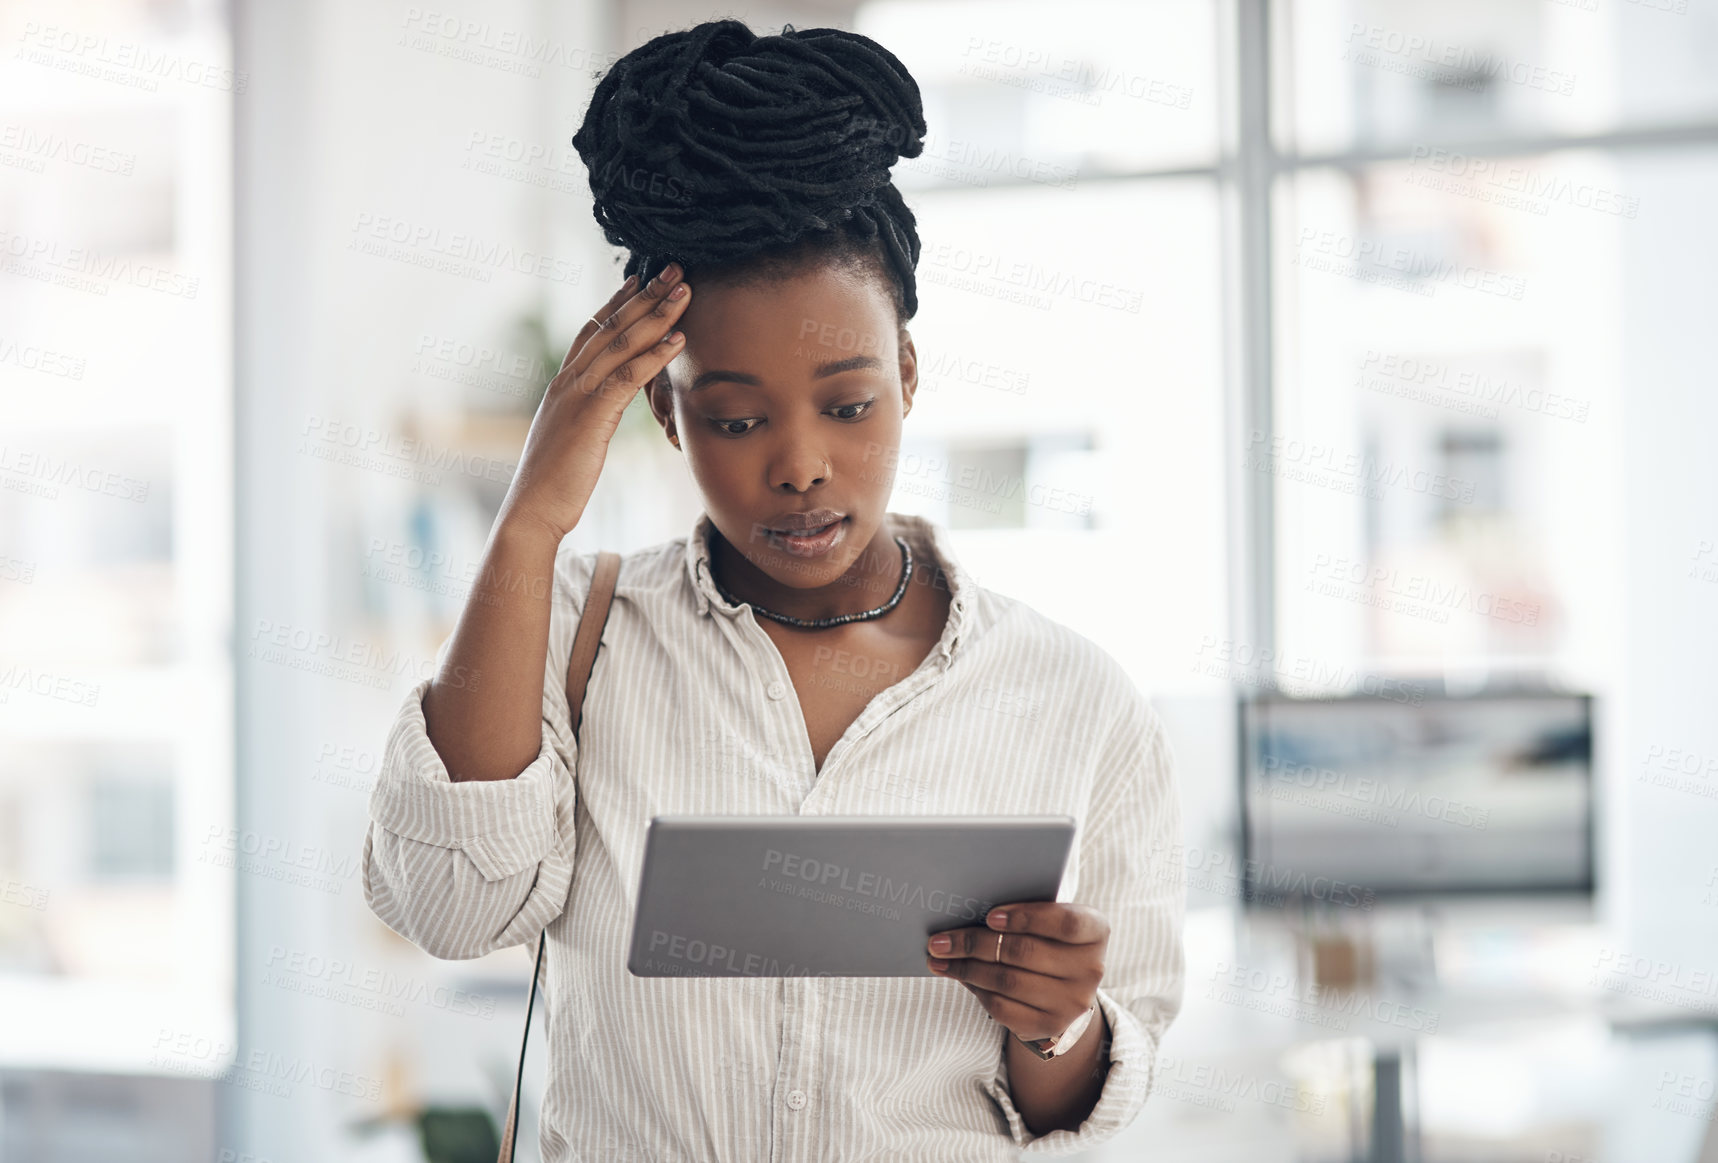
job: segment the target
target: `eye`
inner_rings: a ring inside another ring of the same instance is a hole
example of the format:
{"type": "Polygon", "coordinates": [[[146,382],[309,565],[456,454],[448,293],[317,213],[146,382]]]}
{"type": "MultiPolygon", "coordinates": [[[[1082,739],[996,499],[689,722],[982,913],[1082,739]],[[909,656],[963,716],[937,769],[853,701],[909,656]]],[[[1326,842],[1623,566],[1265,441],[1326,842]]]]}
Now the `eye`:
{"type": "Polygon", "coordinates": [[[839,412],[849,409],[859,409],[862,410],[853,415],[837,417],[843,420],[851,421],[859,419],[866,415],[876,402],[875,398],[864,401],[837,406],[833,411],[839,412]]]}
{"type": "MultiPolygon", "coordinates": [[[[736,429],[736,425],[754,425],[759,422],[754,419],[741,419],[725,420],[711,418],[710,423],[719,434],[730,437],[740,437],[752,431],[752,426],[736,429]]],[[[845,422],[854,422],[866,416],[876,403],[876,398],[837,406],[830,411],[836,413],[850,412],[850,414],[835,416],[845,422]]]]}
{"type": "Polygon", "coordinates": [[[754,423],[753,421],[745,419],[731,420],[722,420],[712,419],[711,423],[720,434],[732,437],[742,436],[752,430],[748,428],[737,431],[733,430],[730,425],[754,423]]]}

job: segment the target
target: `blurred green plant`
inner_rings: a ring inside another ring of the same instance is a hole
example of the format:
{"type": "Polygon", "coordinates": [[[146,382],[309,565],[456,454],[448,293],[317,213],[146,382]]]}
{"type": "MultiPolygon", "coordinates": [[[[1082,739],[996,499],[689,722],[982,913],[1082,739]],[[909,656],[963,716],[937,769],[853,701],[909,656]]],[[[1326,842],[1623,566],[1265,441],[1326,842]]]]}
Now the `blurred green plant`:
{"type": "MultiPolygon", "coordinates": [[[[547,372],[547,378],[523,398],[522,408],[528,417],[535,414],[550,380],[559,370],[577,334],[577,327],[564,331],[558,323],[555,328],[557,334],[551,339],[550,324],[540,308],[519,318],[515,324],[520,350],[534,357],[547,372]]],[[[629,403],[615,434],[615,440],[661,440],[661,430],[641,390],[629,403]]]]}
{"type": "Polygon", "coordinates": [[[500,1150],[499,1134],[491,1114],[480,1108],[430,1106],[423,1109],[416,1118],[423,1152],[428,1163],[493,1163],[500,1150]]]}
{"type": "Polygon", "coordinates": [[[415,1130],[422,1158],[429,1163],[493,1163],[500,1151],[500,1129],[494,1117],[482,1107],[408,1104],[392,1107],[380,1114],[354,1121],[350,1127],[359,1140],[368,1140],[393,1128],[415,1130]]]}

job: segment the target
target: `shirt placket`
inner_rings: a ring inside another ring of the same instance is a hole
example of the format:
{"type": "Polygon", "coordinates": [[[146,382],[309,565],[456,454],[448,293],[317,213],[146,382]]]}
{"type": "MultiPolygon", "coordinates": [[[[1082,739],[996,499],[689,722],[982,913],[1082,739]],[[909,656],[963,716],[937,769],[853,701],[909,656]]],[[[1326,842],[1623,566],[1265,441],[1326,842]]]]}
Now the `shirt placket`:
{"type": "MultiPolygon", "coordinates": [[[[814,1122],[819,1116],[821,1085],[817,1069],[824,998],[814,978],[785,977],[780,979],[780,1042],[771,1104],[768,1158],[772,1163],[810,1159],[817,1140],[814,1122]]],[[[799,734],[802,755],[801,780],[806,781],[803,768],[811,766],[809,743],[785,665],[773,643],[760,627],[732,611],[712,610],[711,614],[746,662],[754,682],[761,682],[774,736],[799,734]]]]}
{"type": "Polygon", "coordinates": [[[759,664],[754,671],[766,676],[764,694],[777,709],[776,728],[791,737],[801,759],[797,767],[800,815],[815,815],[833,812],[839,790],[839,777],[851,756],[875,727],[942,678],[945,662],[934,650],[910,676],[882,693],[862,711],[828,753],[821,771],[817,770],[806,723],[783,658],[771,639],[757,624],[736,619],[738,629],[749,639],[759,664]]]}
{"type": "MultiPolygon", "coordinates": [[[[745,658],[754,680],[761,683],[777,739],[786,734],[802,759],[798,766],[801,815],[833,814],[838,806],[839,776],[848,759],[880,723],[943,678],[950,658],[942,642],[911,675],[869,704],[827,754],[821,773],[817,770],[805,722],[785,662],[775,644],[755,621],[730,610],[710,609],[729,639],[745,658]]],[[[781,978],[781,1038],[771,1115],[770,1163],[809,1163],[816,1158],[825,1087],[821,1069],[823,1028],[827,1003],[827,984],[814,977],[781,978]]]]}
{"type": "Polygon", "coordinates": [[[773,1107],[772,1163],[799,1163],[816,1159],[817,1131],[824,1091],[818,1067],[822,1054],[823,1013],[826,1001],[821,983],[809,977],[780,978],[783,992],[782,1041],[773,1107]]]}
{"type": "MultiPolygon", "coordinates": [[[[933,656],[921,664],[921,668],[895,686],[888,689],[867,707],[831,749],[821,770],[800,803],[800,815],[836,814],[839,810],[854,814],[856,810],[851,804],[843,810],[839,799],[843,784],[841,778],[855,756],[862,753],[866,740],[878,726],[942,679],[943,667],[933,656]]],[[[856,813],[864,814],[869,810],[861,806],[856,813]]],[[[807,763],[811,763],[807,743],[807,763]]]]}
{"type": "Polygon", "coordinates": [[[747,665],[754,681],[760,683],[765,702],[766,714],[771,717],[770,727],[776,740],[787,735],[789,747],[798,746],[803,762],[796,771],[801,780],[801,794],[805,791],[806,777],[805,770],[812,762],[802,714],[793,695],[791,681],[779,652],[763,630],[753,622],[748,622],[737,611],[713,610],[711,614],[747,665]]]}
{"type": "Polygon", "coordinates": [[[785,735],[800,758],[795,770],[800,814],[820,814],[832,809],[836,783],[833,779],[848,756],[879,723],[941,678],[948,659],[935,649],[917,670],[869,704],[828,753],[821,772],[817,769],[804,719],[786,664],[775,644],[755,621],[731,612],[714,614],[747,661],[755,681],[760,681],[777,738],[785,735]]]}
{"type": "MultiPolygon", "coordinates": [[[[783,659],[770,638],[755,622],[736,615],[728,625],[734,641],[749,653],[754,680],[763,682],[767,703],[775,708],[773,729],[795,737],[801,758],[797,771],[800,779],[800,815],[832,814],[837,808],[841,768],[876,726],[942,677],[946,661],[935,652],[911,675],[871,703],[827,755],[821,774],[816,770],[806,726],[783,659]]],[[[771,1163],[799,1163],[816,1159],[825,1082],[821,1072],[823,1024],[827,1001],[826,984],[814,977],[781,978],[781,1040],[772,1109],[771,1163]]]]}

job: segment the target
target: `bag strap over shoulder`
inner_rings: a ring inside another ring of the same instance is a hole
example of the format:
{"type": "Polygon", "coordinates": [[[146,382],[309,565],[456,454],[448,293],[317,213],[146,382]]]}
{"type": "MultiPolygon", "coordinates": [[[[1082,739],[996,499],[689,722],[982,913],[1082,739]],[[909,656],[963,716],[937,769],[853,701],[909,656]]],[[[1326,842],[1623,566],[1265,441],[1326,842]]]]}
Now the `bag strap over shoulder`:
{"type": "Polygon", "coordinates": [[[590,590],[571,649],[566,682],[571,728],[576,738],[582,716],[582,704],[615,587],[620,561],[618,553],[605,551],[599,553],[590,590]]]}
{"type": "MultiPolygon", "coordinates": [[[[598,556],[590,590],[572,643],[566,681],[571,728],[576,740],[582,719],[582,704],[613,596],[620,563],[620,554],[603,550],[598,556]]],[[[514,1086],[502,1134],[498,1163],[512,1163],[516,1141],[519,1097],[527,1043],[546,941],[546,930],[538,935],[534,969],[528,996],[524,1031],[514,1086]]]]}

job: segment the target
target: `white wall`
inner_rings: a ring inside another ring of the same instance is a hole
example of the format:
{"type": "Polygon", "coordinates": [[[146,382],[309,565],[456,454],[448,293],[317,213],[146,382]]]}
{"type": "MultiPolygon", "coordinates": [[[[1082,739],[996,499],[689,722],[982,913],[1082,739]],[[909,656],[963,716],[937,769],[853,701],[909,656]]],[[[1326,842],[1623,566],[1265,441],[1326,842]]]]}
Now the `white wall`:
{"type": "MultiPolygon", "coordinates": [[[[499,990],[490,1021],[407,1003],[402,1017],[264,982],[292,956],[329,958],[438,985],[482,971],[523,986],[529,967],[516,949],[494,966],[436,962],[392,937],[367,909],[356,869],[368,809],[365,790],[329,781],[330,774],[371,779],[386,730],[416,675],[389,674],[380,689],[246,656],[260,620],[432,660],[440,625],[399,626],[364,606],[363,547],[371,536],[399,537],[416,491],[385,473],[317,459],[319,423],[397,438],[410,434],[410,424],[454,413],[448,387],[414,370],[415,346],[423,334],[474,343],[504,341],[512,318],[539,301],[578,321],[607,296],[607,258],[592,251],[588,202],[542,186],[467,170],[472,134],[496,134],[568,153],[603,34],[592,4],[522,1],[433,7],[476,23],[469,38],[414,22],[415,5],[239,0],[233,5],[239,67],[251,80],[237,107],[238,362],[238,828],[322,854],[346,875],[335,893],[240,873],[238,891],[239,1065],[253,1052],[378,1079],[401,1067],[410,1078],[388,1079],[388,1094],[474,1093],[484,1084],[479,1062],[499,1068],[517,1052],[521,1001],[499,990]],[[570,286],[495,267],[489,279],[462,278],[347,249],[364,213],[552,254],[583,265],[584,279],[570,286]],[[516,72],[520,52],[482,47],[514,34],[545,38],[560,60],[540,62],[536,78],[516,72]],[[348,746],[371,758],[347,765],[326,756],[348,746]]],[[[360,1158],[346,1128],[384,1113],[384,1105],[300,1082],[288,1097],[226,1085],[221,1147],[270,1159],[360,1158]]],[[[427,490],[458,511],[450,484],[427,490]]]]}
{"type": "Polygon", "coordinates": [[[1617,554],[1626,577],[1624,664],[1611,753],[1618,811],[1610,822],[1618,839],[1626,953],[1668,963],[1682,976],[1718,971],[1718,889],[1710,884],[1718,864],[1718,596],[1718,548],[1718,512],[1718,459],[1712,451],[1718,411],[1709,341],[1714,313],[1713,271],[1718,262],[1712,215],[1718,200],[1718,150],[1697,161],[1643,154],[1621,167],[1631,191],[1638,189],[1642,208],[1624,264],[1625,422],[1626,537],[1617,554]],[[1674,788],[1641,781],[1642,772],[1672,779],[1674,788]]]}

